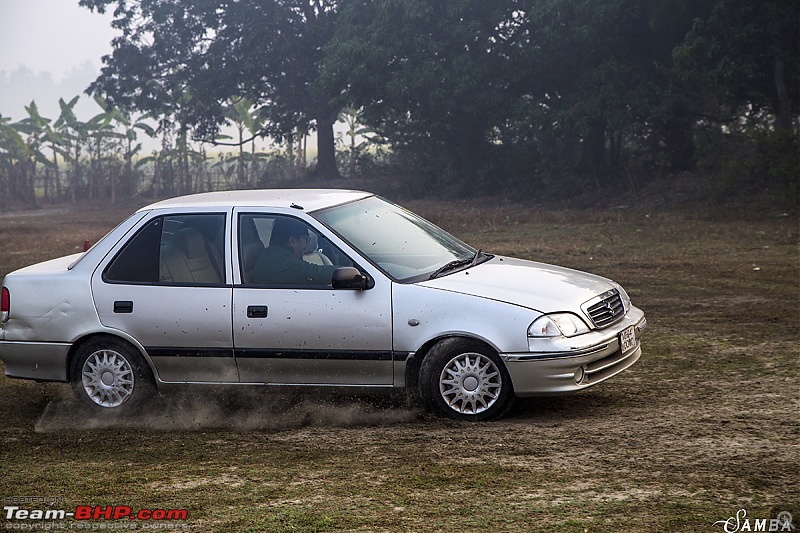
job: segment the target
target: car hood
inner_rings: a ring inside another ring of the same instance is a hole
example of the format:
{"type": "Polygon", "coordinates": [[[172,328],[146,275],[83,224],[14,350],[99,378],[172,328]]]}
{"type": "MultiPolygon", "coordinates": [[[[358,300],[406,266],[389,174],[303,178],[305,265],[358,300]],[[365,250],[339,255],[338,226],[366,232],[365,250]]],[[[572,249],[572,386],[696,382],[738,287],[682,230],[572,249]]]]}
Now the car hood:
{"type": "Polygon", "coordinates": [[[605,278],[587,273],[561,267],[540,263],[505,257],[497,256],[485,263],[422,283],[423,286],[509,303],[545,313],[564,311],[580,313],[580,305],[596,296],[615,287],[614,283],[605,278]]]}

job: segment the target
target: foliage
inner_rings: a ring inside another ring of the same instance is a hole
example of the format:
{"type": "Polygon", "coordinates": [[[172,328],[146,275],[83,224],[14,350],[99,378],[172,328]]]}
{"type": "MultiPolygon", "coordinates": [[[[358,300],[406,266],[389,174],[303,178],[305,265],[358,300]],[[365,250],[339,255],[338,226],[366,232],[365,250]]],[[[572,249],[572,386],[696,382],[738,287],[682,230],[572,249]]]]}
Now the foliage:
{"type": "MultiPolygon", "coordinates": [[[[362,107],[366,122],[388,138],[395,149],[410,151],[409,164],[417,163],[429,184],[488,187],[523,180],[535,188],[548,187],[555,176],[587,175],[601,189],[603,178],[629,174],[634,161],[676,172],[692,168],[696,157],[693,133],[699,119],[709,114],[691,83],[693,76],[672,59],[703,21],[725,9],[725,2],[597,0],[474,2],[381,1],[361,0],[344,3],[337,32],[328,47],[322,83],[347,87],[346,97],[362,107]]],[[[791,22],[778,29],[783,37],[791,34],[791,22]]],[[[765,27],[775,9],[757,20],[765,27]]]]}
{"type": "Polygon", "coordinates": [[[373,1],[345,2],[336,35],[328,48],[322,84],[326,86],[347,86],[347,98],[362,107],[365,121],[389,140],[396,149],[409,151],[420,157],[420,163],[433,171],[425,174],[440,175],[463,184],[471,176],[463,174],[465,169],[479,169],[491,160],[489,137],[503,112],[506,77],[502,73],[509,68],[510,57],[506,52],[514,30],[514,6],[508,2],[488,2],[473,0],[455,3],[422,0],[404,1],[397,0],[373,1]]]}
{"type": "MultiPolygon", "coordinates": [[[[101,111],[87,121],[79,120],[74,111],[80,96],[68,100],[60,99],[60,114],[55,120],[41,116],[35,101],[26,106],[28,117],[17,122],[0,116],[0,206],[7,202],[29,206],[44,202],[92,200],[108,200],[114,205],[140,195],[156,197],[232,187],[262,186],[296,176],[292,159],[287,163],[280,156],[280,171],[275,179],[274,165],[269,162],[276,156],[256,150],[255,143],[247,153],[241,148],[237,154],[222,154],[217,161],[207,155],[205,147],[188,139],[186,127],[162,119],[157,122],[152,115],[130,115],[112,106],[102,98],[94,97],[101,111]],[[148,155],[143,152],[141,134],[152,139],[160,138],[162,147],[148,155]]],[[[258,117],[247,110],[247,103],[230,103],[229,111],[242,132],[258,128],[258,117]]]]}
{"type": "Polygon", "coordinates": [[[701,148],[701,155],[698,162],[699,169],[708,177],[707,187],[717,200],[744,199],[755,197],[767,197],[772,199],[773,205],[786,209],[796,207],[800,190],[798,178],[800,174],[800,149],[796,136],[783,130],[767,131],[740,131],[722,134],[708,131],[698,135],[698,143],[701,148]]]}
{"type": "Polygon", "coordinates": [[[693,84],[700,103],[705,106],[707,113],[718,116],[721,121],[733,121],[744,114],[768,113],[774,117],[776,127],[790,131],[800,111],[798,92],[800,84],[800,43],[798,36],[800,29],[800,4],[783,0],[767,0],[757,3],[740,0],[718,0],[706,19],[697,19],[681,45],[674,50],[677,62],[683,73],[693,84]]]}
{"type": "Polygon", "coordinates": [[[194,128],[198,137],[211,138],[228,119],[225,102],[246,98],[258,108],[260,115],[268,120],[257,134],[269,134],[281,140],[313,128],[317,129],[320,155],[317,172],[324,177],[338,177],[334,156],[333,126],[339,111],[328,94],[311,89],[318,75],[322,47],[332,34],[337,14],[337,2],[330,0],[245,0],[238,2],[195,0],[176,2],[169,0],[150,0],[135,2],[124,0],[81,0],[81,5],[103,12],[111,6],[115,6],[114,26],[123,31],[113,42],[114,51],[106,60],[102,75],[92,86],[92,91],[102,94],[118,106],[171,116],[185,126],[194,128]]]}
{"type": "Polygon", "coordinates": [[[315,177],[360,176],[395,173],[405,190],[446,195],[475,193],[509,188],[542,198],[625,188],[638,192],[652,177],[700,169],[723,194],[732,188],[771,190],[796,200],[800,103],[800,6],[796,2],[727,0],[356,0],[80,0],[81,5],[96,11],[114,10],[114,24],[121,32],[100,76],[90,88],[104,112],[83,123],[73,113],[75,100],[63,101],[57,120],[41,117],[34,103],[27,107],[28,117],[21,121],[0,120],[0,193],[30,204],[38,198],[118,198],[146,191],[157,196],[212,188],[264,186],[303,176],[307,160],[306,141],[315,129],[318,141],[315,177]],[[145,158],[136,136],[142,132],[161,139],[161,149],[145,158]],[[256,150],[255,140],[268,138],[286,149],[277,159],[256,150]],[[217,161],[205,153],[208,144],[235,148],[217,161]],[[219,135],[222,125],[235,127],[234,139],[219,135]],[[337,139],[332,127],[338,120],[344,129],[337,139]]]}

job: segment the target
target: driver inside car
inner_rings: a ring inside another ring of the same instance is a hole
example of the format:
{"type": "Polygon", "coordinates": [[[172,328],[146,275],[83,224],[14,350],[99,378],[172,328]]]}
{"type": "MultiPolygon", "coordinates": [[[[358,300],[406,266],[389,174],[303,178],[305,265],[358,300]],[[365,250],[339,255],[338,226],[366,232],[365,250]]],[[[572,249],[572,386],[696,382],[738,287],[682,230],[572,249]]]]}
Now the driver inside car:
{"type": "Polygon", "coordinates": [[[336,269],[336,265],[322,265],[312,264],[302,259],[311,238],[307,226],[302,222],[292,218],[276,218],[273,226],[269,244],[260,255],[256,261],[253,270],[253,281],[258,284],[270,285],[313,286],[331,286],[333,273],[336,269]]]}

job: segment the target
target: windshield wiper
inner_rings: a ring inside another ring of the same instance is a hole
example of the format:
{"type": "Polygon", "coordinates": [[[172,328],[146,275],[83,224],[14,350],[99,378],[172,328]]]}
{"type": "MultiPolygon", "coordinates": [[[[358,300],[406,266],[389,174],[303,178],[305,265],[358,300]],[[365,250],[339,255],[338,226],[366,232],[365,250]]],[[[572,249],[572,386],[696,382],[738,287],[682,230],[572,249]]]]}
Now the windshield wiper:
{"type": "Polygon", "coordinates": [[[478,261],[481,256],[485,255],[482,250],[483,249],[478,249],[473,258],[470,264],[470,267],[476,265],[478,261]]]}
{"type": "Polygon", "coordinates": [[[432,273],[429,277],[429,279],[434,279],[446,272],[465,266],[473,267],[484,253],[479,249],[472,258],[463,259],[450,261],[432,273]]]}

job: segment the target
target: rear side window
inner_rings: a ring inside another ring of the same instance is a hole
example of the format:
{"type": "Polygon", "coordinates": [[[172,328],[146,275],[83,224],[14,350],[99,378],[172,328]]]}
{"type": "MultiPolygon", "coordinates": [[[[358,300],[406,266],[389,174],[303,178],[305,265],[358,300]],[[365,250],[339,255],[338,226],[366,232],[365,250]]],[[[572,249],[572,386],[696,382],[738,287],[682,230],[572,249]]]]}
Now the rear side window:
{"type": "Polygon", "coordinates": [[[158,274],[159,266],[159,245],[161,237],[163,222],[162,217],[151,221],[132,238],[110,264],[104,275],[105,281],[118,282],[151,283],[157,283],[159,278],[158,274]]]}
{"type": "Polygon", "coordinates": [[[197,214],[159,217],[150,221],[133,236],[107,267],[103,277],[105,281],[113,283],[158,284],[189,284],[196,285],[221,284],[225,282],[224,253],[225,214],[197,214]]]}

